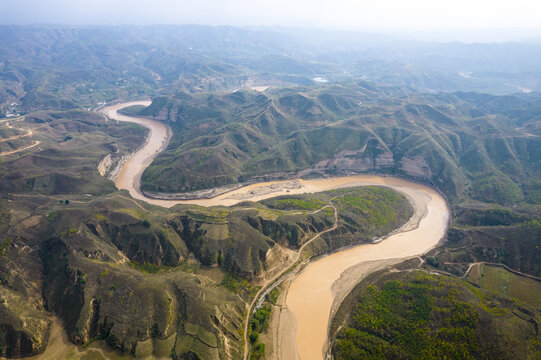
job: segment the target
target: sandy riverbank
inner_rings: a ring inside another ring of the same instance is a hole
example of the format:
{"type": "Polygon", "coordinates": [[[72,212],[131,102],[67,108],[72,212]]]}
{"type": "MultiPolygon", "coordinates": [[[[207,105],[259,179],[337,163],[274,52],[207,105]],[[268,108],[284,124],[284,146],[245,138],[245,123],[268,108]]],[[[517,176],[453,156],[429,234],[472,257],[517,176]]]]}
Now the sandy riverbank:
{"type": "MultiPolygon", "coordinates": [[[[374,244],[364,244],[331,254],[310,264],[291,282],[286,301],[287,307],[296,319],[296,342],[299,359],[322,360],[327,349],[327,336],[330,318],[337,307],[344,297],[362,278],[368,274],[406,258],[422,254],[437,246],[444,235],[448,224],[449,212],[445,201],[436,191],[424,186],[385,178],[386,185],[407,195],[414,205],[415,215],[405,226],[381,242],[374,244]]],[[[297,359],[297,354],[289,354],[286,358],[297,359]]]]}
{"type": "Polygon", "coordinates": [[[140,118],[119,114],[118,110],[129,106],[138,105],[142,105],[146,106],[150,105],[151,101],[133,101],[135,102],[122,103],[105,107],[100,112],[111,118],[120,121],[135,123],[145,127],[150,130],[145,143],[133,154],[129,158],[123,165],[114,183],[118,189],[124,189],[128,190],[131,196],[137,199],[144,200],[148,199],[140,192],[140,180],[143,172],[157,155],[166,148],[172,134],[170,128],[164,123],[144,118],[140,118]]]}

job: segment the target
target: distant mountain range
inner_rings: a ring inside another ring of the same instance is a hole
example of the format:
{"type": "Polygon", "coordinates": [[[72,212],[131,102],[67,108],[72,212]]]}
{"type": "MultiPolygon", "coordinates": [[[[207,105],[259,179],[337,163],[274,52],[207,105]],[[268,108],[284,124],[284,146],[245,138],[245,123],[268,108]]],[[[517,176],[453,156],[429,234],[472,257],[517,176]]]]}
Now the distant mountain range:
{"type": "Polygon", "coordinates": [[[81,26],[0,26],[0,106],[19,101],[22,111],[34,110],[37,98],[41,108],[58,108],[59,103],[69,107],[67,101],[86,106],[121,97],[175,94],[179,91],[227,91],[251,85],[315,85],[313,78],[320,77],[332,81],[348,81],[362,79],[397,86],[405,86],[418,91],[482,91],[497,94],[541,90],[541,42],[477,44],[450,43],[446,44],[398,40],[388,36],[357,33],[313,32],[275,28],[256,29],[186,25],[181,26],[115,26],[103,27],[81,26]]]}

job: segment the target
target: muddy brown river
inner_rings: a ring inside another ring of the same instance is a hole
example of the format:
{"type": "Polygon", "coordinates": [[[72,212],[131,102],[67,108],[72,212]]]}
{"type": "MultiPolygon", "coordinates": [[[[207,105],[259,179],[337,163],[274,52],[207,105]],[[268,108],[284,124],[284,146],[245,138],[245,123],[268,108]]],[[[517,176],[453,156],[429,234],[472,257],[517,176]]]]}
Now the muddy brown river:
{"type": "MultiPolygon", "coordinates": [[[[280,350],[276,358],[310,360],[323,359],[328,345],[327,335],[331,310],[338,294],[343,297],[344,289],[348,289],[367,273],[355,275],[353,268],[378,261],[382,264],[389,264],[405,258],[423,254],[438,245],[445,233],[449,217],[449,210],[446,202],[441,195],[429,187],[409,182],[398,178],[362,175],[321,179],[279,181],[253,184],[230,191],[210,199],[190,200],[165,200],[148,198],[140,190],[140,181],[143,171],[168,144],[171,132],[167,125],[157,121],[118,114],[117,110],[130,105],[149,105],[149,101],[124,103],[105,107],[101,112],[113,119],[139,124],[150,129],[146,143],[125,162],[115,182],[118,189],[127,189],[133,197],[155,205],[169,207],[179,204],[195,204],[203,206],[214,206],[219,205],[230,206],[246,200],[257,201],[281,195],[317,192],[346,187],[374,185],[390,187],[406,195],[414,207],[414,215],[404,226],[382,241],[372,244],[365,244],[339,251],[310,263],[290,284],[287,294],[286,302],[290,319],[279,324],[281,334],[278,343],[292,337],[294,331],[295,343],[280,350]]],[[[379,267],[375,266],[370,271],[374,271],[379,267]]]]}
{"type": "MultiPolygon", "coordinates": [[[[366,263],[391,259],[402,259],[425,253],[437,245],[444,235],[448,224],[449,214],[446,202],[436,191],[426,187],[385,178],[386,181],[375,184],[389,186],[407,195],[414,205],[416,214],[406,225],[402,230],[375,244],[367,244],[361,245],[337,252],[313,262],[291,282],[286,300],[287,306],[294,316],[296,321],[296,347],[300,359],[323,359],[327,348],[327,334],[329,326],[331,309],[336,294],[342,286],[355,285],[351,281],[342,285],[340,279],[347,270],[362,263],[366,263]]],[[[362,277],[368,275],[363,272],[362,277]]],[[[291,354],[292,360],[295,354],[291,354]]]]}

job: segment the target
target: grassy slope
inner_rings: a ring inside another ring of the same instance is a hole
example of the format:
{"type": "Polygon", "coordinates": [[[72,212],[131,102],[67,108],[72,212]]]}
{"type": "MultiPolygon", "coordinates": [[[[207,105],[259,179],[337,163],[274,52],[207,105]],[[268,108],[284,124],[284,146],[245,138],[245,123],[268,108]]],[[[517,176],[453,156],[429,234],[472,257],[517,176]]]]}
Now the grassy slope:
{"type": "Polygon", "coordinates": [[[156,117],[173,125],[175,136],[168,149],[156,159],[143,175],[143,188],[148,191],[182,192],[253,179],[275,173],[286,175],[310,168],[322,161],[318,166],[323,171],[338,173],[350,171],[374,171],[424,179],[439,187],[451,200],[460,201],[469,198],[508,205],[523,201],[538,202],[541,142],[537,115],[539,111],[535,96],[518,96],[498,97],[462,93],[439,95],[411,95],[404,97],[401,89],[367,88],[365,84],[344,86],[335,85],[316,89],[286,89],[264,94],[247,92],[219,95],[183,95],[176,98],[159,98],[141,114],[156,117]],[[501,107],[503,101],[509,107],[501,107]]]}
{"type": "MultiPolygon", "coordinates": [[[[429,275],[423,272],[382,272],[366,280],[342,306],[341,314],[352,312],[346,319],[346,325],[338,331],[332,350],[337,359],[356,359],[361,357],[367,359],[390,358],[418,359],[443,358],[482,359],[526,359],[537,358],[541,351],[539,334],[536,333],[534,324],[538,323],[541,315],[527,294],[517,294],[518,298],[511,300],[499,291],[491,291],[477,288],[465,282],[445,276],[429,275]]],[[[539,284],[535,282],[529,292],[539,291],[539,284]]],[[[528,279],[517,277],[516,281],[520,283],[528,282],[528,279]]],[[[342,322],[335,318],[335,328],[342,322]]],[[[493,277],[489,276],[487,282],[493,277]]]]}

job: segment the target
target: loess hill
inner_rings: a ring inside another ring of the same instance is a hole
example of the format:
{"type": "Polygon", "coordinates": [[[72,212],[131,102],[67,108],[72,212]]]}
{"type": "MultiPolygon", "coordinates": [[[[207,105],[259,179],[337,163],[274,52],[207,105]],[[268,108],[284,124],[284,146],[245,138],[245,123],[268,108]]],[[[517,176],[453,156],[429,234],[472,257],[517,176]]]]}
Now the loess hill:
{"type": "Polygon", "coordinates": [[[522,202],[539,203],[541,168],[541,128],[537,95],[494,96],[470,93],[435,94],[425,95],[413,94],[402,88],[378,87],[372,84],[357,84],[275,90],[264,93],[245,91],[223,94],[184,94],[170,98],[158,98],[139,114],[166,122],[173,127],[174,136],[167,150],[159,155],[143,175],[143,189],[148,192],[185,192],[228,184],[265,178],[307,175],[314,173],[328,173],[375,172],[409,177],[428,182],[439,188],[454,202],[466,199],[510,205],[522,202]]]}
{"type": "MultiPolygon", "coordinates": [[[[537,282],[522,275],[541,276],[541,96],[537,93],[494,95],[541,89],[538,43],[496,44],[402,44],[368,36],[325,32],[309,34],[293,30],[193,26],[89,27],[0,26],[0,115],[17,112],[27,114],[11,128],[0,122],[0,152],[8,152],[40,142],[37,146],[0,158],[0,356],[19,357],[43,352],[60,319],[71,344],[63,344],[73,358],[168,357],[190,359],[241,358],[245,307],[264,279],[271,276],[286,255],[335,222],[333,207],[337,209],[338,228],[313,242],[308,249],[312,256],[381,236],[403,223],[412,214],[406,199],[391,191],[372,187],[274,199],[227,208],[176,207],[167,211],[132,199],[101,174],[113,177],[124,157],[140,145],[146,133],[142,128],[107,121],[95,113],[79,110],[117,99],[155,97],[151,107],[129,109],[131,113],[164,121],[172,127],[174,136],[167,150],[159,155],[143,175],[143,190],[149,194],[186,192],[217,186],[269,179],[357,173],[374,173],[405,177],[430,184],[448,197],[453,215],[445,245],[424,256],[421,264],[408,263],[390,273],[379,273],[361,283],[343,305],[333,324],[345,324],[344,331],[333,334],[336,358],[379,355],[413,358],[421,352],[426,357],[539,358],[539,288],[537,282]],[[254,85],[276,86],[262,93],[245,89],[254,85]],[[329,79],[329,85],[316,83],[317,76],[329,79]],[[359,299],[374,305],[374,309],[363,308],[359,299]],[[32,129],[33,136],[24,136],[22,129],[32,129]]],[[[269,303],[251,321],[252,358],[263,358],[269,303]]]]}
{"type": "Polygon", "coordinates": [[[454,219],[449,236],[450,250],[441,255],[440,266],[451,269],[446,263],[467,263],[471,261],[501,262],[517,270],[539,276],[539,228],[533,220],[539,217],[541,182],[541,132],[539,94],[497,96],[474,93],[416,94],[404,89],[359,82],[355,84],[322,86],[317,88],[278,89],[265,92],[241,91],[225,94],[185,94],[170,98],[158,98],[139,113],[169,123],[175,133],[167,150],[155,159],[143,175],[142,186],[147,193],[174,192],[178,193],[232,183],[323,174],[378,173],[404,177],[427,183],[441,190],[451,202],[454,219]]]}
{"type": "Polygon", "coordinates": [[[241,357],[243,323],[246,306],[269,269],[279,263],[285,251],[294,251],[316,234],[333,226],[335,221],[333,206],[337,209],[338,227],[313,243],[312,254],[317,254],[384,235],[403,224],[413,213],[408,201],[401,195],[388,189],[376,187],[337,190],[319,194],[277,198],[260,203],[245,203],[229,208],[205,208],[194,206],[179,206],[168,210],[132,200],[125,191],[116,191],[113,182],[98,174],[98,166],[105,173],[113,171],[115,163],[144,140],[145,132],[139,127],[109,122],[94,112],[70,111],[45,111],[27,115],[20,126],[33,129],[41,142],[39,147],[7,157],[0,165],[2,196],[0,203],[0,355],[10,357],[30,356],[44,352],[54,328],[55,319],[59,319],[71,343],[86,346],[78,350],[79,357],[91,356],[97,348],[113,357],[148,356],[199,359],[237,359],[241,357]],[[106,166],[103,160],[109,156],[112,163],[106,166]]]}
{"type": "Polygon", "coordinates": [[[487,285],[479,287],[479,282],[468,283],[448,276],[428,274],[420,271],[412,271],[411,264],[401,264],[394,272],[384,271],[372,275],[357,286],[344,302],[333,321],[332,330],[335,334],[331,350],[335,359],[380,359],[384,358],[417,359],[447,358],[476,359],[536,359],[541,353],[541,341],[537,328],[540,320],[539,301],[534,299],[541,289],[541,283],[527,278],[511,275],[514,287],[521,288],[521,292],[514,292],[511,299],[504,287],[488,285],[497,283],[500,277],[509,278],[509,273],[502,269],[486,266],[482,274],[487,285]]]}

